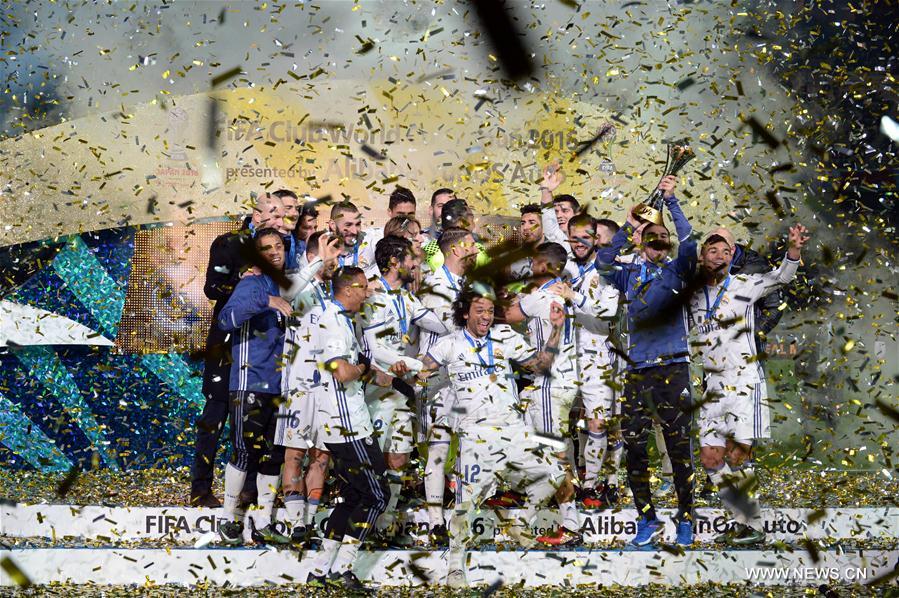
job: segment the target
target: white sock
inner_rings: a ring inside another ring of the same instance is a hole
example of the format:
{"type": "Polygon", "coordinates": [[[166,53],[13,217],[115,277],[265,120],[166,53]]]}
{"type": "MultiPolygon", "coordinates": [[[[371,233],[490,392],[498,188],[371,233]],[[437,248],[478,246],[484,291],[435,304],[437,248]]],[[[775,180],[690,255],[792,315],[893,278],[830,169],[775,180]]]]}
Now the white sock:
{"type": "Polygon", "coordinates": [[[246,477],[246,472],[238,469],[228,462],[225,469],[224,482],[224,495],[223,508],[225,519],[237,521],[238,515],[239,496],[242,490],[246,477]]]}
{"type": "Polygon", "coordinates": [[[385,512],[380,516],[376,525],[376,529],[382,531],[390,527],[396,519],[396,507],[400,493],[402,489],[402,472],[394,469],[388,469],[386,472],[390,493],[387,506],[385,512]]]}
{"type": "Polygon", "coordinates": [[[586,443],[584,447],[585,471],[584,488],[591,489],[596,487],[601,473],[607,447],[607,435],[605,431],[601,432],[588,432],[586,443]]]}
{"type": "Polygon", "coordinates": [[[443,512],[443,503],[445,484],[444,468],[448,457],[450,447],[449,443],[439,443],[429,445],[428,450],[429,451],[424,480],[426,500],[428,504],[428,516],[431,527],[445,524],[443,512]]]}
{"type": "Polygon", "coordinates": [[[722,504],[729,513],[733,516],[735,520],[741,523],[746,523],[746,519],[743,515],[743,510],[738,507],[739,496],[733,485],[733,473],[726,461],[717,469],[713,470],[707,468],[706,470],[712,483],[718,488],[718,495],[722,504]]]}
{"type": "Polygon", "coordinates": [[[607,449],[607,467],[609,474],[607,479],[609,485],[618,485],[618,471],[619,471],[623,454],[624,441],[618,440],[607,449]]]}
{"type": "Polygon", "coordinates": [[[586,467],[587,461],[586,452],[588,433],[579,427],[578,432],[578,443],[579,449],[577,457],[577,464],[578,469],[586,467]]]}
{"type": "Polygon", "coordinates": [[[356,559],[361,543],[358,539],[348,535],[345,535],[337,553],[335,560],[331,563],[330,572],[340,574],[350,570],[356,559]]]}
{"type": "Polygon", "coordinates": [[[275,499],[280,483],[280,475],[264,475],[257,472],[257,492],[258,496],[257,503],[258,508],[254,518],[258,530],[271,523],[274,503],[275,499]]]}
{"type": "Polygon", "coordinates": [[[307,496],[307,502],[305,518],[305,524],[307,528],[313,526],[315,516],[319,507],[320,499],[308,498],[307,496]]]}
{"type": "Polygon", "coordinates": [[[319,576],[326,575],[330,570],[332,564],[336,557],[341,546],[341,542],[337,540],[325,538],[322,542],[320,550],[316,553],[310,565],[310,573],[319,576]]]}
{"type": "Polygon", "coordinates": [[[305,525],[306,499],[301,493],[284,495],[284,502],[288,520],[292,527],[305,525]]]}
{"type": "Polygon", "coordinates": [[[759,530],[763,529],[763,524],[761,520],[761,508],[760,503],[754,491],[757,483],[752,465],[748,463],[742,464],[744,465],[731,468],[733,472],[734,480],[735,485],[741,490],[745,503],[740,515],[744,524],[759,530]]]}
{"type": "Polygon", "coordinates": [[[559,505],[562,522],[562,526],[571,531],[580,532],[580,526],[579,515],[575,501],[567,501],[559,505]]]}
{"type": "Polygon", "coordinates": [[[662,475],[667,478],[671,479],[673,475],[673,470],[670,458],[667,449],[661,425],[657,423],[654,423],[654,427],[657,450],[658,450],[661,458],[662,475]]]}

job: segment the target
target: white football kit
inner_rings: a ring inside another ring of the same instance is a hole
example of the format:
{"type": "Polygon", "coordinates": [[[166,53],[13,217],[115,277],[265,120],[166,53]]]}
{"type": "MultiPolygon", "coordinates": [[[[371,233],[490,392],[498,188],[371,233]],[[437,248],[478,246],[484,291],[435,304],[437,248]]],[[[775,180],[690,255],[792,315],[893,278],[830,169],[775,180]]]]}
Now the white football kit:
{"type": "MultiPolygon", "coordinates": [[[[463,287],[463,278],[452,273],[445,265],[432,272],[423,280],[421,300],[422,305],[431,310],[444,324],[449,332],[457,329],[453,322],[452,305],[463,287]]],[[[451,428],[452,390],[445,376],[439,375],[429,380],[418,409],[419,425],[419,442],[427,441],[432,427],[436,426],[446,429],[451,428]]],[[[419,343],[419,354],[426,354],[443,335],[432,332],[421,332],[419,343]]],[[[449,441],[448,437],[442,440],[449,441]]]]}
{"type": "Polygon", "coordinates": [[[318,334],[313,335],[318,362],[321,373],[321,384],[318,388],[317,399],[319,406],[319,431],[325,443],[345,443],[370,437],[374,431],[365,398],[364,385],[360,380],[343,383],[336,380],[330,372],[330,363],[337,359],[342,359],[357,366],[361,347],[356,335],[355,326],[351,317],[337,301],[328,302],[319,322],[318,334]]]}
{"type": "Polygon", "coordinates": [[[329,292],[321,281],[312,280],[307,287],[293,298],[292,304],[295,314],[289,320],[285,335],[285,351],[282,378],[285,400],[279,408],[275,444],[296,449],[306,449],[314,447],[325,450],[323,437],[319,434],[318,419],[318,407],[316,395],[322,376],[319,370],[315,339],[326,332],[320,328],[320,321],[327,305],[329,292]]]}
{"type": "Polygon", "coordinates": [[[742,444],[751,445],[755,439],[770,437],[770,418],[764,374],[756,352],[755,335],[754,304],[762,297],[779,287],[789,283],[795,276],[800,262],[785,258],[778,268],[768,273],[748,275],[728,275],[720,284],[705,286],[694,294],[690,302],[690,316],[693,341],[691,345],[700,358],[703,366],[705,389],[699,420],[701,446],[726,446],[726,439],[731,438],[742,444]]]}
{"type": "Polygon", "coordinates": [[[533,383],[522,392],[522,398],[533,426],[542,433],[557,436],[568,435],[569,414],[579,389],[576,339],[573,308],[565,303],[563,299],[553,294],[547,288],[559,280],[555,279],[530,292],[521,296],[519,302],[520,311],[529,319],[527,323],[531,344],[539,351],[543,350],[552,330],[550,316],[552,302],[564,306],[566,316],[558,348],[559,352],[549,372],[536,376],[533,383]]]}
{"type": "Polygon", "coordinates": [[[578,275],[570,281],[575,296],[572,300],[577,348],[579,388],[587,419],[607,420],[616,413],[612,383],[614,372],[614,363],[609,338],[610,326],[618,310],[619,294],[617,288],[605,282],[596,269],[593,262],[586,266],[575,263],[578,275]]]}
{"type": "MultiPolygon", "coordinates": [[[[425,307],[418,299],[405,289],[391,289],[385,279],[380,278],[381,291],[372,296],[366,303],[362,312],[363,346],[366,355],[372,359],[373,365],[385,371],[400,359],[417,356],[415,338],[420,327],[422,333],[446,334],[448,330],[443,321],[431,310],[425,307]]],[[[366,389],[366,396],[373,425],[382,449],[385,453],[410,453],[414,445],[413,412],[406,397],[392,388],[385,388],[369,384],[366,389]]]]}
{"type": "Polygon", "coordinates": [[[338,264],[340,267],[351,266],[355,266],[360,268],[365,272],[366,278],[371,279],[377,277],[380,273],[375,260],[375,245],[377,238],[374,243],[365,234],[360,234],[357,238],[355,245],[351,248],[343,247],[343,252],[338,258],[338,264]]]}
{"type": "Polygon", "coordinates": [[[455,467],[457,474],[456,502],[457,506],[469,501],[477,504],[495,492],[499,482],[506,481],[516,487],[525,487],[529,493],[538,492],[534,497],[542,502],[549,494],[537,482],[555,481],[564,476],[561,463],[546,446],[539,443],[535,430],[526,420],[520,406],[511,361],[522,362],[534,356],[537,352],[523,337],[506,326],[494,326],[486,338],[476,337],[466,329],[458,330],[441,338],[427,353],[448,377],[455,399],[453,410],[453,425],[460,438],[455,467]]]}

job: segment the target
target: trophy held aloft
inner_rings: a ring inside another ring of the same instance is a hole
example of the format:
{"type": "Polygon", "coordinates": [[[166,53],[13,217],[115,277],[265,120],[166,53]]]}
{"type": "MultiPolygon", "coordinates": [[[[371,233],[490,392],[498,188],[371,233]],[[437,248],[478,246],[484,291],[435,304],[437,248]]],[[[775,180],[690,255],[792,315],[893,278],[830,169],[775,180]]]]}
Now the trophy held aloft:
{"type": "MultiPolygon", "coordinates": [[[[696,156],[690,145],[688,139],[667,144],[667,159],[662,178],[669,175],[675,175],[691,160],[696,156]]],[[[645,201],[633,209],[634,216],[640,220],[662,225],[663,221],[662,213],[663,203],[663,191],[656,188],[645,201]]]]}

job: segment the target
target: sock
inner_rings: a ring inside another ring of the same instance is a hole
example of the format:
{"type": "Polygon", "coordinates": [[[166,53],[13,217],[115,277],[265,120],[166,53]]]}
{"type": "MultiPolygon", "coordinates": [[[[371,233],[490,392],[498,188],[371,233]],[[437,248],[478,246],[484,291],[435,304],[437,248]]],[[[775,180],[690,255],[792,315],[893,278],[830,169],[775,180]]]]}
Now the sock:
{"type": "Polygon", "coordinates": [[[258,497],[257,502],[258,508],[254,518],[257,530],[271,524],[274,502],[280,483],[280,475],[265,475],[257,472],[256,484],[258,497]]]}
{"type": "Polygon", "coordinates": [[[244,484],[247,473],[238,469],[229,462],[225,467],[224,484],[224,495],[223,508],[225,519],[237,521],[238,517],[238,512],[239,496],[244,484]]]}
{"type": "Polygon", "coordinates": [[[337,553],[335,560],[331,563],[330,572],[338,574],[342,574],[347,571],[351,570],[352,566],[356,559],[361,543],[358,539],[348,535],[345,535],[337,553]]]}
{"type": "Polygon", "coordinates": [[[623,452],[624,443],[623,440],[616,440],[607,450],[607,468],[609,472],[607,480],[609,485],[618,485],[618,472],[620,468],[623,452]]]}
{"type": "Polygon", "coordinates": [[[450,447],[449,443],[438,443],[428,445],[428,458],[425,470],[425,480],[424,480],[426,500],[428,504],[428,516],[431,527],[445,524],[443,512],[443,504],[445,484],[444,468],[449,452],[450,447]]]}
{"type": "Polygon", "coordinates": [[[733,483],[736,488],[741,500],[738,507],[740,511],[738,520],[750,527],[761,530],[763,526],[760,514],[761,508],[760,503],[754,492],[757,485],[757,481],[751,463],[747,462],[740,466],[735,466],[731,467],[733,483]]]}
{"type": "Polygon", "coordinates": [[[667,449],[661,425],[657,423],[653,424],[655,434],[656,446],[661,458],[662,475],[670,480],[673,476],[673,470],[671,461],[667,449]]]}
{"type": "Polygon", "coordinates": [[[565,440],[566,449],[565,453],[564,458],[566,462],[570,467],[572,471],[574,478],[577,479],[576,457],[575,454],[574,442],[571,437],[567,437],[565,440]]]}
{"type": "Polygon", "coordinates": [[[332,564],[336,557],[341,546],[341,542],[333,539],[323,538],[320,550],[316,553],[310,566],[310,573],[319,576],[326,575],[330,570],[332,564]]]}
{"type": "Polygon", "coordinates": [[[575,501],[568,501],[559,505],[560,512],[562,520],[562,526],[571,531],[580,532],[580,526],[579,515],[575,501]]]}
{"type": "Polygon", "coordinates": [[[732,479],[732,471],[725,461],[719,468],[715,469],[705,468],[713,484],[717,485],[718,491],[718,495],[721,500],[723,506],[733,515],[735,520],[745,524],[745,520],[742,514],[742,510],[739,505],[739,497],[738,492],[734,489],[732,479]]]}
{"type": "Polygon", "coordinates": [[[377,530],[382,531],[388,528],[394,523],[396,516],[396,507],[400,493],[402,489],[402,472],[394,469],[388,469],[386,474],[390,491],[388,502],[385,512],[380,516],[376,525],[377,530]]]}
{"type": "Polygon", "coordinates": [[[577,457],[577,465],[578,469],[586,467],[586,449],[588,434],[584,429],[578,429],[578,445],[579,449],[577,457]]]}
{"type": "Polygon", "coordinates": [[[305,525],[306,499],[301,493],[293,491],[284,495],[284,502],[288,520],[292,527],[305,525]]]}
{"type": "Polygon", "coordinates": [[[593,432],[588,432],[586,443],[584,447],[584,455],[586,471],[584,482],[584,487],[588,489],[592,489],[596,487],[601,471],[607,447],[607,436],[606,432],[593,432]]]}
{"type": "Polygon", "coordinates": [[[306,499],[307,503],[305,521],[306,528],[312,528],[314,525],[314,519],[319,507],[320,502],[323,490],[322,488],[307,490],[307,494],[306,499]]]}

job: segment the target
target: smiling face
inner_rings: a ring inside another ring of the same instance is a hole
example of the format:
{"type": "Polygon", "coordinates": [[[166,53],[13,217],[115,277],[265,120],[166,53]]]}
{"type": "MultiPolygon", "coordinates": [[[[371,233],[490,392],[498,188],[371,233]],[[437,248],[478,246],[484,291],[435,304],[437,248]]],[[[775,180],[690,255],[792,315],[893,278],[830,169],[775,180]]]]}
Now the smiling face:
{"type": "Polygon", "coordinates": [[[355,245],[361,230],[361,214],[358,212],[345,212],[340,215],[334,220],[330,221],[329,226],[331,232],[341,238],[345,248],[351,248],[355,245]]]}
{"type": "Polygon", "coordinates": [[[283,234],[288,234],[295,228],[299,218],[299,211],[297,199],[288,195],[284,195],[281,199],[283,210],[282,227],[278,230],[283,234]]]}
{"type": "Polygon", "coordinates": [[[466,327],[470,332],[479,337],[483,337],[487,335],[494,320],[494,305],[493,301],[487,298],[479,297],[472,301],[467,314],[464,317],[466,321],[466,327]]]}
{"type": "Polygon", "coordinates": [[[262,258],[273,267],[278,270],[283,270],[285,259],[284,243],[280,236],[271,234],[257,239],[257,247],[262,258]]]}
{"type": "Polygon", "coordinates": [[[537,243],[543,236],[542,222],[539,215],[535,213],[526,213],[521,216],[519,231],[521,238],[524,243],[537,243]]]}
{"type": "Polygon", "coordinates": [[[349,311],[354,312],[358,312],[369,295],[369,287],[366,279],[364,275],[360,274],[353,278],[351,286],[345,289],[342,302],[345,308],[349,311]]]}
{"type": "Polygon", "coordinates": [[[560,201],[554,204],[554,209],[560,229],[561,227],[564,231],[567,228],[568,220],[575,215],[574,205],[567,201],[560,201]]]}
{"type": "Polygon", "coordinates": [[[653,224],[645,228],[642,233],[641,242],[645,259],[652,262],[660,262],[666,258],[670,250],[670,240],[668,231],[664,226],[653,224]]]}
{"type": "Polygon", "coordinates": [[[718,278],[723,277],[729,268],[733,257],[733,253],[731,248],[725,241],[719,241],[704,245],[701,252],[699,262],[702,269],[709,275],[718,278]]]}
{"type": "Polygon", "coordinates": [[[571,226],[569,232],[569,243],[573,253],[578,260],[582,260],[590,256],[594,248],[595,239],[592,228],[585,225],[583,226],[571,226]]]}
{"type": "Polygon", "coordinates": [[[416,261],[411,251],[406,253],[405,254],[403,260],[398,265],[398,272],[400,280],[404,284],[409,284],[414,282],[418,266],[416,261]]]}

